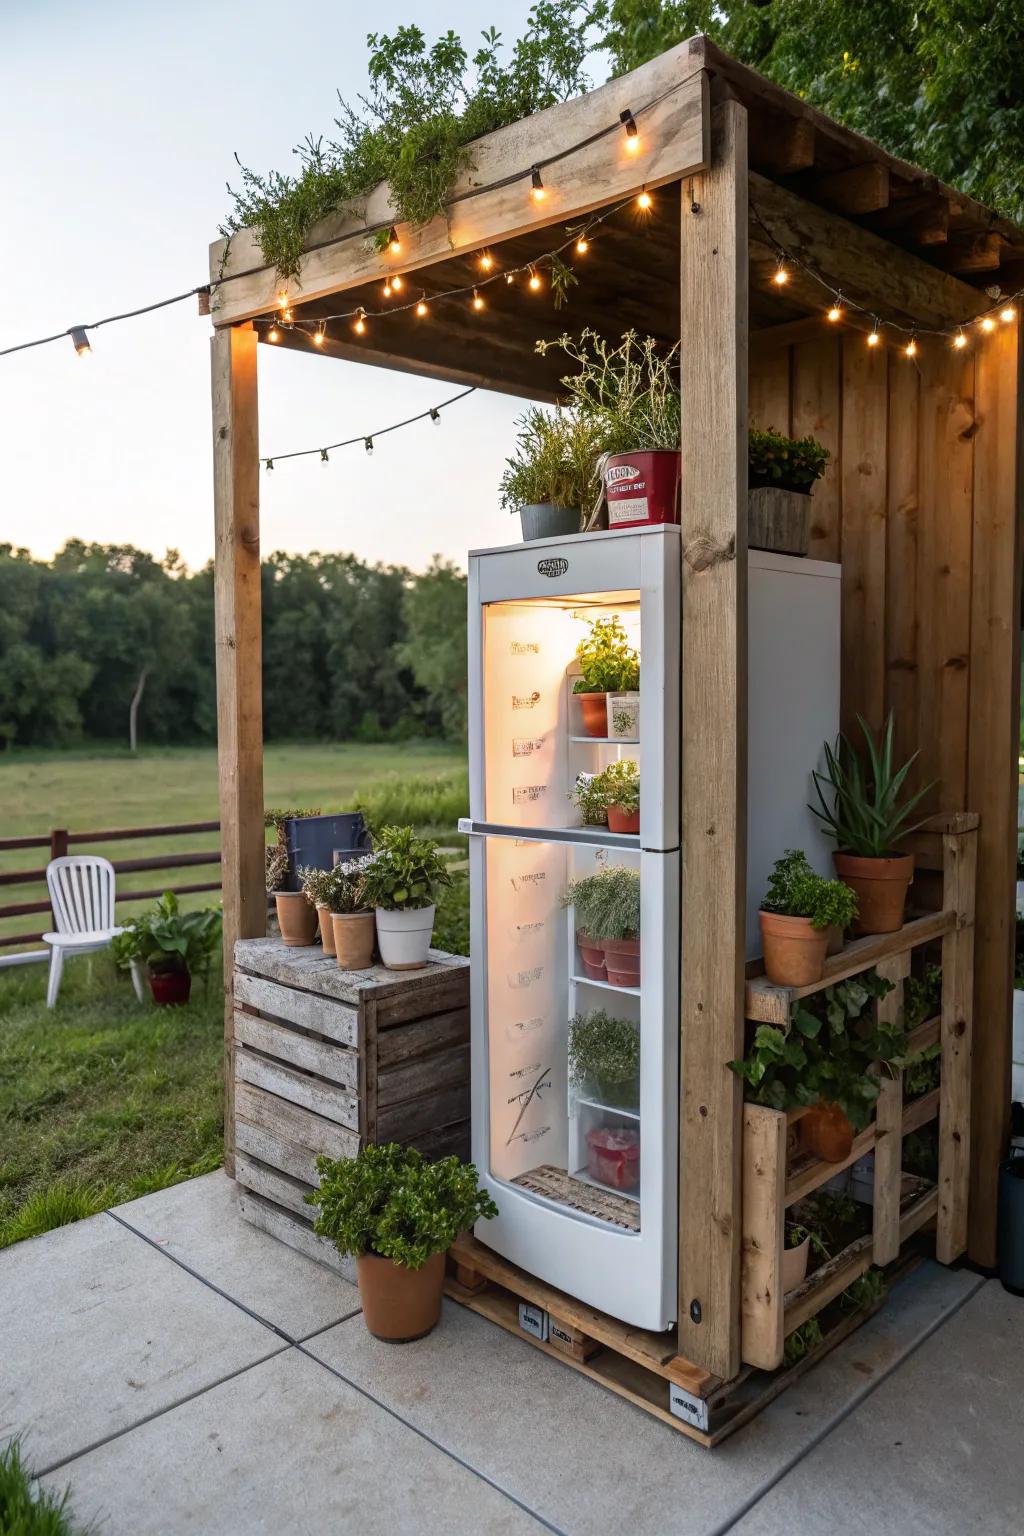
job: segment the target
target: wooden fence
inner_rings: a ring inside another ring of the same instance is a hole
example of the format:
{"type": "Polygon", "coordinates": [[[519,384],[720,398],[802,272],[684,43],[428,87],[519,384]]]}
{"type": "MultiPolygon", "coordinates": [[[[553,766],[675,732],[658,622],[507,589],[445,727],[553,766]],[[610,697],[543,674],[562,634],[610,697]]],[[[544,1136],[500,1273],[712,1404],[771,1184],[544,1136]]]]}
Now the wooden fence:
{"type": "MultiPolygon", "coordinates": [[[[219,831],[219,821],[74,832],[64,828],[52,829],[48,834],[0,839],[0,853],[38,848],[47,850],[49,860],[66,855],[72,850],[92,848],[112,842],[151,838],[173,837],[219,831]]],[[[216,849],[170,853],[147,857],[111,860],[117,875],[147,871],[172,870],[221,864],[221,851],[216,849]]],[[[118,901],[123,902],[155,899],[168,889],[179,895],[221,890],[220,877],[216,879],[171,886],[163,884],[151,889],[118,889],[118,901]]],[[[0,920],[51,912],[48,898],[0,904],[0,920]]],[[[0,872],[0,887],[37,884],[45,881],[46,867],[0,872]]],[[[0,949],[9,949],[37,943],[41,940],[41,931],[0,934],[0,949]]]]}

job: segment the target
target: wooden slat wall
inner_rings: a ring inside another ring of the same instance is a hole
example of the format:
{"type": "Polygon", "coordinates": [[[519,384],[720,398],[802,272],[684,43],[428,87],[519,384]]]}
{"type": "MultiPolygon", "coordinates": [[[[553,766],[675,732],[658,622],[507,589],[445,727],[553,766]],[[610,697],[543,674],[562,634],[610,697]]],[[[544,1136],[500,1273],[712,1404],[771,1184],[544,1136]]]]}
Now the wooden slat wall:
{"type": "Polygon", "coordinates": [[[832,333],[823,319],[821,336],[750,349],[750,424],[817,436],[833,453],[827,476],[814,493],[811,555],[843,563],[842,715],[844,730],[855,730],[858,711],[877,728],[894,707],[899,753],[921,749],[913,783],[937,781],[927,797],[927,809],[980,812],[975,1009],[971,1256],[985,1265],[995,1263],[995,1165],[1007,1138],[1017,773],[1021,531],[1020,349],[1015,325],[958,352],[938,338],[921,337],[917,358],[910,362],[895,345],[869,349],[861,332],[832,333]]]}

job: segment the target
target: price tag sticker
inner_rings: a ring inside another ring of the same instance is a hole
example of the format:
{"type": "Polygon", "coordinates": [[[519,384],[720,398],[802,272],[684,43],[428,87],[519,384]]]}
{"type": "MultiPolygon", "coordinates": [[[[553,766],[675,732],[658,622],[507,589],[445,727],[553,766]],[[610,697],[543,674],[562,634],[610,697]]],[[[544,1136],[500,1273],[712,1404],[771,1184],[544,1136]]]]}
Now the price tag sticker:
{"type": "Polygon", "coordinates": [[[530,1303],[520,1302],[518,1310],[520,1328],[542,1342],[547,1342],[548,1338],[549,1321],[547,1311],[530,1303]]]}
{"type": "Polygon", "coordinates": [[[671,1413],[705,1433],[709,1430],[709,1414],[707,1401],[692,1394],[674,1383],[670,1383],[670,1400],[669,1404],[671,1413]]]}

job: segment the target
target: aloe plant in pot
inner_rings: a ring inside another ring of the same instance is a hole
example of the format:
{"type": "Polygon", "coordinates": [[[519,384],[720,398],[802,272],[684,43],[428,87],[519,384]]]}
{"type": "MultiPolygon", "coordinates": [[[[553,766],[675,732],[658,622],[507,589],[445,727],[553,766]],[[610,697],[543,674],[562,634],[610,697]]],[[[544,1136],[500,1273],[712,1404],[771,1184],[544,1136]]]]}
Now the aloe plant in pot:
{"type": "Polygon", "coordinates": [[[814,872],[803,850],[788,849],[775,863],[759,913],[765,969],[769,980],[777,985],[798,986],[812,985],[821,978],[831,930],[843,931],[850,926],[857,912],[856,894],[840,880],[827,880],[814,872]]]}
{"type": "Polygon", "coordinates": [[[355,1157],[332,1160],[322,1155],[316,1160],[320,1187],[305,1196],[306,1202],[318,1208],[315,1231],[333,1242],[341,1255],[355,1257],[364,1322],[373,1336],[392,1342],[407,1342],[430,1333],[440,1317],[446,1249],[479,1219],[497,1216],[497,1206],[479,1186],[476,1168],[451,1156],[430,1164],[419,1151],[394,1144],[365,1146],[355,1157]]]}
{"type": "Polygon", "coordinates": [[[895,844],[923,823],[919,820],[908,825],[908,819],[932,786],[932,781],[912,795],[902,795],[906,776],[918,755],[917,751],[898,768],[893,767],[894,712],[889,712],[879,745],[863,716],[857,717],[866,742],[866,764],[845,737],[841,734],[834,749],[825,743],[826,773],[812,773],[819,804],[808,806],[837,845],[833,858],[838,877],[856,892],[859,908],[853,931],[862,935],[895,932],[902,926],[907,893],[914,871],[914,854],[899,852],[895,844]],[[831,805],[822,789],[831,793],[831,805]]]}
{"type": "Polygon", "coordinates": [[[387,968],[399,970],[418,969],[426,965],[436,909],[436,896],[440,890],[451,885],[451,876],[433,841],[418,838],[411,827],[386,826],[379,833],[372,856],[361,872],[363,902],[375,910],[377,937],[383,963],[387,968]]]}

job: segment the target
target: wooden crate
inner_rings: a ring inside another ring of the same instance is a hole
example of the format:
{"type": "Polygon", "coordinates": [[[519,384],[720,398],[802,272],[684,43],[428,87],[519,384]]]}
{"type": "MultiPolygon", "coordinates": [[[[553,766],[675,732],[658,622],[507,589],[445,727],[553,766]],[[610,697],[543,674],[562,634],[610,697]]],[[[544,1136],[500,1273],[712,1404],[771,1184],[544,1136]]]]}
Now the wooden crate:
{"type": "Polygon", "coordinates": [[[239,1208],[246,1220],[353,1279],[355,1265],[313,1232],[314,1210],[303,1199],[316,1185],[316,1156],[354,1156],[367,1143],[395,1141],[421,1149],[426,1156],[470,1156],[469,960],[431,950],[431,963],[421,971],[397,973],[378,965],[360,972],[344,972],[317,947],[290,949],[277,938],[237,941],[235,948],[235,1176],[240,1188],[239,1208]]]}

